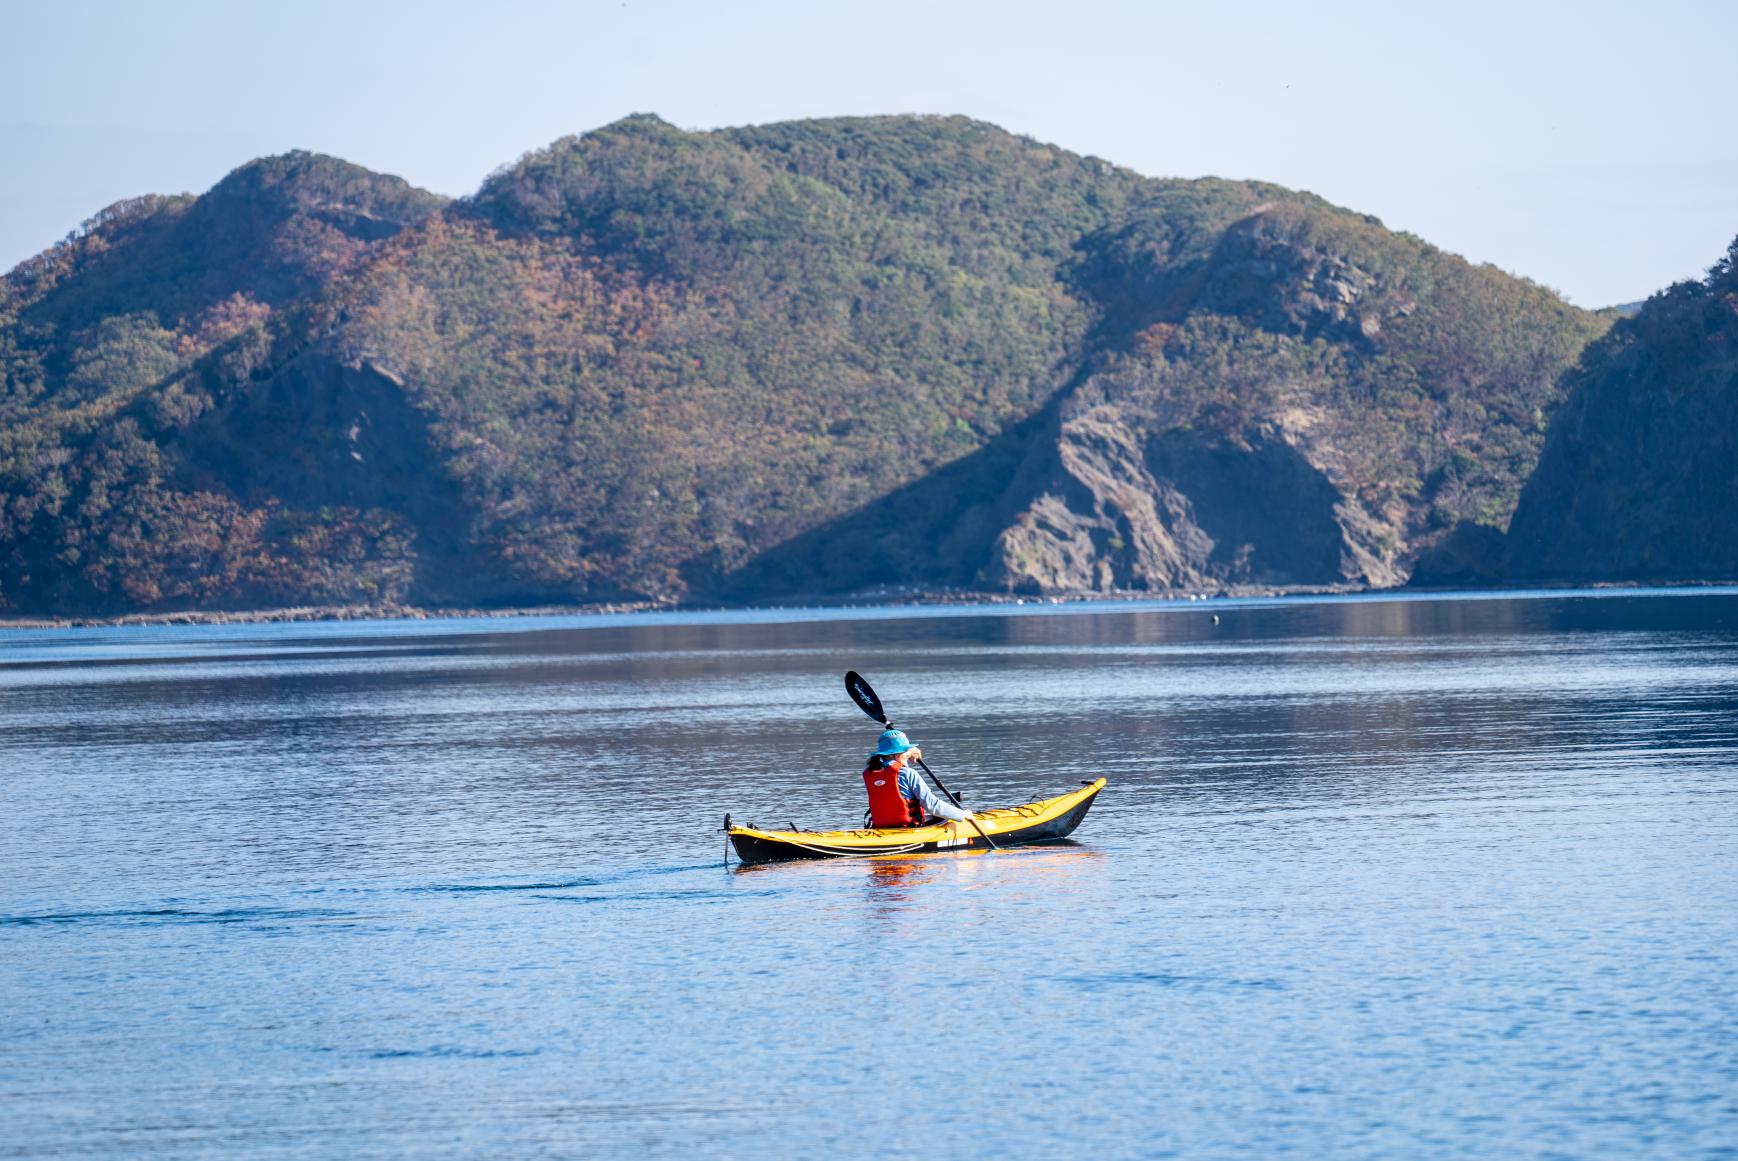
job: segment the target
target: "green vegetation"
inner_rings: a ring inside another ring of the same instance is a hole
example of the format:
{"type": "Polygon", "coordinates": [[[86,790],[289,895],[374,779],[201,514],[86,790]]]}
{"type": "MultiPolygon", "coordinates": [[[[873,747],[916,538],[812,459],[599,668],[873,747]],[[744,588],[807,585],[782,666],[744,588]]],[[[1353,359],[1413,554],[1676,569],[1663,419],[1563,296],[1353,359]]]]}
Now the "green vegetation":
{"type": "MultiPolygon", "coordinates": [[[[1013,477],[942,471],[1036,438],[1028,420],[1107,406],[1140,441],[1187,429],[1235,443],[1280,434],[1391,530],[1387,556],[1397,562],[1458,519],[1505,522],[1558,398],[1556,376],[1607,323],[1531,284],[1467,263],[1313,197],[1254,182],[1152,180],[960,118],[863,118],[691,134],[640,115],[523,157],[456,204],[332,159],[296,154],[250,163],[199,198],[142,198],[105,211],[62,246],[10,273],[0,294],[0,609],[64,613],[372,600],[508,603],[707,593],[733,584],[753,565],[925,481],[969,480],[978,492],[947,500],[990,527],[1024,503],[1013,477]]],[[[790,575],[756,574],[766,590],[799,583],[790,575]]]]}

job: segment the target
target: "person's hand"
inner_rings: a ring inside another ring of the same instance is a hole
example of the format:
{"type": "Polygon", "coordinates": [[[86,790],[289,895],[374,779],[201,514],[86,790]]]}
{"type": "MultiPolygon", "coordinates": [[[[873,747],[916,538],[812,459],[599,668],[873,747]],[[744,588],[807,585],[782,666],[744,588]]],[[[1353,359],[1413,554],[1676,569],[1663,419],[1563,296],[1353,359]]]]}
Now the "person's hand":
{"type": "Polygon", "coordinates": [[[906,752],[905,757],[912,762],[920,762],[922,759],[922,750],[918,747],[914,746],[906,752]]]}

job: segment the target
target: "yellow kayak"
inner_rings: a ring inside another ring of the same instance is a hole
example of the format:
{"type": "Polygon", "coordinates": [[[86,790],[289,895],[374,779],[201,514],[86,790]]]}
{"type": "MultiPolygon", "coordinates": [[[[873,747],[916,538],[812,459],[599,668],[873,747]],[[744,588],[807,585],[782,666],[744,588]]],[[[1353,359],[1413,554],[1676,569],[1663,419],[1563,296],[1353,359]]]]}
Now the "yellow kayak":
{"type": "MultiPolygon", "coordinates": [[[[751,825],[727,825],[728,837],[742,863],[751,864],[800,859],[882,855],[904,855],[957,850],[986,850],[987,843],[970,822],[941,822],[918,827],[866,829],[837,831],[760,830],[751,825]]],[[[1081,823],[1106,780],[1100,777],[1065,795],[978,813],[975,820],[999,847],[1056,840],[1068,836],[1081,823]]]]}

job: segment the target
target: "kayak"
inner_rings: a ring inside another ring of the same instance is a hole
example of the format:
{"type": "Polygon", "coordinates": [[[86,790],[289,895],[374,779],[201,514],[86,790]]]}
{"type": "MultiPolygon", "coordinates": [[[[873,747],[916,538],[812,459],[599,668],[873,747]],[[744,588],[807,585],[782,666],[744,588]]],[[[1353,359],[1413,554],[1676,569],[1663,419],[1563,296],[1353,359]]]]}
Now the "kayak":
{"type": "MultiPolygon", "coordinates": [[[[917,827],[865,829],[837,831],[763,830],[750,825],[727,825],[728,838],[743,865],[790,860],[858,856],[916,855],[940,851],[986,850],[988,845],[970,822],[941,822],[917,827]]],[[[999,847],[1058,840],[1067,836],[1079,826],[1106,780],[1101,777],[1070,793],[1020,805],[984,811],[976,815],[977,822],[999,847]]]]}

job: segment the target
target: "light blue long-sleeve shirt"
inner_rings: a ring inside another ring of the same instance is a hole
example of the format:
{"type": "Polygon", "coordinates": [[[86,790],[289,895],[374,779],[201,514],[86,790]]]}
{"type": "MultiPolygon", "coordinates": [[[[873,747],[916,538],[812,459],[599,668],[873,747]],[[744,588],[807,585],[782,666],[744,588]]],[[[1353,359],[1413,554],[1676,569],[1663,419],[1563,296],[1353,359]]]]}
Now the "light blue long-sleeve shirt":
{"type": "Polygon", "coordinates": [[[897,787],[900,794],[908,801],[917,801],[927,817],[940,817],[955,821],[967,820],[967,812],[935,792],[914,768],[902,766],[898,774],[897,787]]]}

